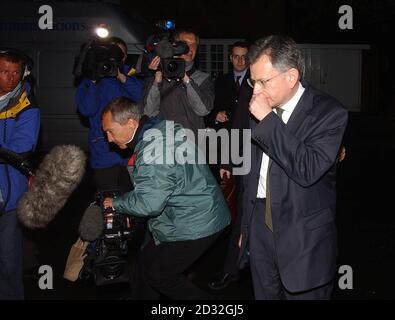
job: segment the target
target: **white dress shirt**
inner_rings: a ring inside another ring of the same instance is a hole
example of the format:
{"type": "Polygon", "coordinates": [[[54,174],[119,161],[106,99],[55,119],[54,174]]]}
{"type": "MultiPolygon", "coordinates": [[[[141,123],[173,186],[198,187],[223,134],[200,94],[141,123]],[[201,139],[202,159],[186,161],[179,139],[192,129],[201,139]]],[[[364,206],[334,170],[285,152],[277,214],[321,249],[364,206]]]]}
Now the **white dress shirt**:
{"type": "MultiPolygon", "coordinates": [[[[299,81],[299,86],[297,91],[293,97],[285,104],[280,108],[283,110],[282,117],[283,122],[286,124],[291,116],[291,115],[299,101],[305,89],[299,81]]],[[[269,161],[269,157],[264,153],[263,153],[260,171],[260,175],[258,185],[257,198],[266,198],[266,184],[267,176],[269,161]]],[[[276,109],[273,109],[276,114],[276,109]]]]}

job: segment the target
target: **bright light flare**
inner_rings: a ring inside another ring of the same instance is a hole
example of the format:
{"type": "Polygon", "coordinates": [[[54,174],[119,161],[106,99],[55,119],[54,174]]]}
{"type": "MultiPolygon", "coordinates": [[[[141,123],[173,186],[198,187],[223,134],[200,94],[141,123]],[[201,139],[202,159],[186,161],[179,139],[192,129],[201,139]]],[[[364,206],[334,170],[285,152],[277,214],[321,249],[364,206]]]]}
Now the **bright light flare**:
{"type": "Polygon", "coordinates": [[[99,26],[99,27],[95,29],[95,33],[96,33],[98,37],[103,38],[107,38],[109,35],[109,31],[107,27],[103,26],[99,26]]]}

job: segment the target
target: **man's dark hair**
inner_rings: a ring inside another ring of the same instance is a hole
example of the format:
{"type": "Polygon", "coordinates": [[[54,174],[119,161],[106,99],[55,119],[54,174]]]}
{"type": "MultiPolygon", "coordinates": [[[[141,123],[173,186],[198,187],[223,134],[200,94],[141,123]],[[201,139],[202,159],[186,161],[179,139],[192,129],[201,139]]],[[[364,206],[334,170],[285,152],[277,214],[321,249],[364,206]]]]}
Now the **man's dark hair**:
{"type": "Polygon", "coordinates": [[[114,37],[109,38],[108,41],[111,44],[119,45],[119,44],[123,45],[127,50],[127,45],[125,41],[122,39],[118,37],[112,36],[114,37]]]}
{"type": "Polygon", "coordinates": [[[21,72],[23,72],[23,70],[27,62],[27,57],[25,54],[14,49],[0,48],[0,59],[4,59],[6,61],[13,63],[20,64],[21,68],[21,72]]]}
{"type": "Polygon", "coordinates": [[[196,38],[197,43],[199,46],[200,39],[198,35],[192,28],[187,27],[185,28],[179,28],[174,31],[173,35],[173,39],[175,40],[179,40],[180,35],[183,33],[193,34],[196,38]]]}
{"type": "Polygon", "coordinates": [[[299,77],[302,78],[305,71],[305,64],[301,52],[296,43],[292,38],[284,35],[270,35],[270,36],[257,40],[250,48],[247,58],[249,64],[255,63],[261,56],[266,55],[269,57],[273,67],[282,72],[284,72],[291,68],[297,69],[299,73],[299,77]]]}
{"type": "Polygon", "coordinates": [[[123,125],[130,119],[138,121],[142,118],[142,113],[138,105],[128,98],[124,97],[121,97],[114,100],[108,105],[106,107],[103,111],[102,115],[106,114],[106,113],[110,112],[112,116],[114,121],[123,125]]]}
{"type": "Polygon", "coordinates": [[[249,49],[250,45],[247,41],[238,41],[236,42],[231,45],[230,51],[232,52],[235,47],[237,47],[249,49]]]}
{"type": "Polygon", "coordinates": [[[16,55],[11,55],[7,53],[0,53],[0,59],[3,59],[9,62],[14,63],[18,63],[23,64],[24,60],[19,57],[15,56],[16,55]]]}

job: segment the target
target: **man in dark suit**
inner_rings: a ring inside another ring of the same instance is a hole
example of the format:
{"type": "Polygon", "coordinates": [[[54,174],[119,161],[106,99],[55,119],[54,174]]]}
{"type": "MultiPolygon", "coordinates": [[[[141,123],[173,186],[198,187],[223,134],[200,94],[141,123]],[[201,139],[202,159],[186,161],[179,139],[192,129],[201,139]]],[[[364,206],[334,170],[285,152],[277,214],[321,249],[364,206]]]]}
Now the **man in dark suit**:
{"type": "Polygon", "coordinates": [[[254,291],[256,299],[330,299],[336,268],[337,244],[337,232],[335,224],[336,192],[336,161],[348,118],[347,112],[337,100],[305,83],[300,82],[305,67],[299,49],[291,38],[284,36],[270,36],[259,40],[251,47],[248,56],[251,74],[249,84],[254,88],[249,110],[256,120],[251,123],[252,133],[251,170],[245,180],[242,228],[239,244],[241,249],[241,264],[245,261],[245,257],[249,255],[254,291]]]}
{"type": "Polygon", "coordinates": [[[237,106],[239,94],[242,87],[248,87],[247,78],[248,80],[249,74],[248,65],[246,61],[249,46],[247,42],[239,41],[232,44],[231,51],[230,60],[232,64],[232,71],[224,75],[218,77],[215,82],[215,94],[214,107],[207,119],[207,125],[217,130],[223,128],[230,129],[232,124],[233,116],[237,106]]]}
{"type": "MultiPolygon", "coordinates": [[[[240,134],[239,137],[239,154],[242,154],[242,129],[248,129],[250,116],[248,107],[252,94],[252,88],[248,85],[247,80],[250,75],[246,60],[249,44],[243,41],[239,41],[232,44],[230,59],[233,68],[231,72],[217,78],[215,84],[215,93],[214,108],[209,117],[209,121],[208,125],[217,130],[224,128],[230,132],[231,129],[238,129],[240,134]]],[[[231,176],[231,164],[218,164],[211,167],[217,177],[226,193],[227,190],[235,190],[236,194],[230,206],[233,214],[233,223],[223,269],[221,273],[215,276],[208,284],[210,288],[215,290],[225,288],[232,282],[237,280],[239,271],[238,262],[239,249],[237,244],[240,233],[241,203],[240,195],[241,191],[241,176],[231,176]]]]}
{"type": "MultiPolygon", "coordinates": [[[[238,41],[233,44],[231,48],[231,53],[229,57],[233,67],[231,71],[224,75],[217,77],[215,81],[215,92],[214,107],[210,114],[205,118],[206,126],[217,131],[223,129],[227,129],[229,133],[235,124],[237,129],[240,126],[248,128],[249,124],[249,119],[248,112],[241,112],[237,109],[244,109],[239,104],[239,96],[246,91],[251,92],[251,89],[246,81],[250,74],[246,60],[249,44],[243,41],[238,41]],[[234,118],[237,113],[238,118],[234,118]]],[[[220,163],[209,165],[218,182],[224,182],[224,171],[220,173],[220,163]]],[[[217,159],[221,159],[221,152],[225,150],[219,146],[217,150],[217,159]]],[[[229,175],[225,177],[229,179],[229,175]]]]}

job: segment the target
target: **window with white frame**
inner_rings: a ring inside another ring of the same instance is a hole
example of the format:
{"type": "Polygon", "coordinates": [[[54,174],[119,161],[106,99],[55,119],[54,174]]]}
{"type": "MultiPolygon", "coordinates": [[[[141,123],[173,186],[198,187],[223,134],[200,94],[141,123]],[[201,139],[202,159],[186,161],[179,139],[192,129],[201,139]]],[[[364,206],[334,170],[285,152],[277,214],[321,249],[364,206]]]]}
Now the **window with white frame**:
{"type": "Polygon", "coordinates": [[[240,41],[244,41],[244,39],[201,39],[199,47],[199,69],[210,74],[214,78],[220,75],[228,73],[232,69],[231,63],[229,58],[231,51],[231,47],[235,42],[240,41]]]}

